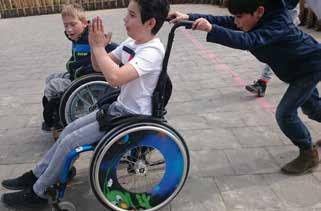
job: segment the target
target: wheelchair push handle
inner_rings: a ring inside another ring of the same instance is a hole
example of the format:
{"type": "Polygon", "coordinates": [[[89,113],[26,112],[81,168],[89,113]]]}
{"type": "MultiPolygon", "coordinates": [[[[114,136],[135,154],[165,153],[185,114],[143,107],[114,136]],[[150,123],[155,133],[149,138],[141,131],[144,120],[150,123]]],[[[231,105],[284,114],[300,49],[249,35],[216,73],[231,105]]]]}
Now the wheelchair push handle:
{"type": "MultiPolygon", "coordinates": [[[[181,20],[181,21],[176,22],[172,28],[171,32],[172,31],[176,30],[175,29],[180,27],[183,26],[187,29],[191,29],[194,22],[194,21],[185,20],[181,20]]],[[[173,18],[167,18],[166,21],[170,22],[173,18]]]]}
{"type": "Polygon", "coordinates": [[[182,20],[184,21],[180,21],[176,23],[175,23],[174,27],[178,28],[179,27],[183,26],[187,29],[191,29],[194,22],[195,21],[182,20]]]}

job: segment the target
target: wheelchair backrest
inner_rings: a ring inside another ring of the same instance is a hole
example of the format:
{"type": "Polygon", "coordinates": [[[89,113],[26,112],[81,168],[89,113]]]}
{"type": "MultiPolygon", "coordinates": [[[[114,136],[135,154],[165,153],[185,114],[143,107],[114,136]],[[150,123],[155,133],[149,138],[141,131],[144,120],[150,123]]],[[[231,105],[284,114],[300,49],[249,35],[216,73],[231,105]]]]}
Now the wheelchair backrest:
{"type": "Polygon", "coordinates": [[[154,90],[152,97],[152,116],[158,118],[163,118],[166,113],[166,112],[165,108],[170,98],[172,91],[172,83],[167,73],[167,72],[162,71],[159,77],[158,83],[157,84],[154,90]]]}

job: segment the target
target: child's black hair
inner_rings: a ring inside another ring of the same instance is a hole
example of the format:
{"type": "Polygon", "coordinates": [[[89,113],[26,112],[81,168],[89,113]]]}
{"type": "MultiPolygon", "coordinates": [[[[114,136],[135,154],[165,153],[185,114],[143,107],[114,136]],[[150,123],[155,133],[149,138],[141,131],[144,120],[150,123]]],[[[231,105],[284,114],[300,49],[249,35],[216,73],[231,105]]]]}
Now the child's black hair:
{"type": "Polygon", "coordinates": [[[133,0],[137,2],[140,8],[141,17],[142,23],[144,23],[151,18],[155,18],[156,22],[156,24],[152,30],[152,33],[155,35],[159,31],[167,17],[170,9],[170,5],[168,0],[133,0]]]}
{"type": "Polygon", "coordinates": [[[284,4],[283,0],[226,0],[225,4],[231,14],[236,15],[245,13],[249,14],[253,14],[257,9],[257,8],[261,6],[265,7],[266,11],[276,9],[278,9],[284,6],[284,4]]]}

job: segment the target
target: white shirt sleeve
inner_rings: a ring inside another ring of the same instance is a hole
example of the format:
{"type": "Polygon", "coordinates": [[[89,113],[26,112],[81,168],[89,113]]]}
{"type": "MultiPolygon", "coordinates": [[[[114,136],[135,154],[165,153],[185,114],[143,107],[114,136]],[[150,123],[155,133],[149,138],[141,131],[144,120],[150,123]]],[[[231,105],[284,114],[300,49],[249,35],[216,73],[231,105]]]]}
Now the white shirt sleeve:
{"type": "Polygon", "coordinates": [[[117,46],[116,49],[114,49],[111,53],[117,60],[121,61],[121,57],[123,49],[123,47],[124,45],[132,40],[131,38],[127,38],[127,39],[117,46]]]}
{"type": "Polygon", "coordinates": [[[142,49],[141,49],[136,52],[136,54],[133,59],[129,61],[129,64],[133,65],[133,66],[136,70],[139,76],[141,76],[154,71],[156,70],[160,70],[162,66],[163,58],[164,57],[163,52],[159,49],[155,47],[146,47],[142,49]]]}
{"type": "Polygon", "coordinates": [[[116,47],[112,52],[109,53],[117,59],[117,60],[121,61],[121,56],[123,45],[123,43],[122,43],[116,47]]]}

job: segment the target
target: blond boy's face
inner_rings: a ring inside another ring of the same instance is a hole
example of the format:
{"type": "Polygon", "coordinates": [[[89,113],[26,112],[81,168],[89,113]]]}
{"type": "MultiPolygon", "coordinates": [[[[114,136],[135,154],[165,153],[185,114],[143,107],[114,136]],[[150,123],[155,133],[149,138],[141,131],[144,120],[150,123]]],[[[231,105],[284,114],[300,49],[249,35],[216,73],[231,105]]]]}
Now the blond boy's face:
{"type": "Polygon", "coordinates": [[[88,24],[86,20],[82,21],[77,18],[70,16],[65,16],[62,18],[63,22],[65,31],[70,40],[76,41],[79,39],[84,30],[87,26],[88,24]]]}

